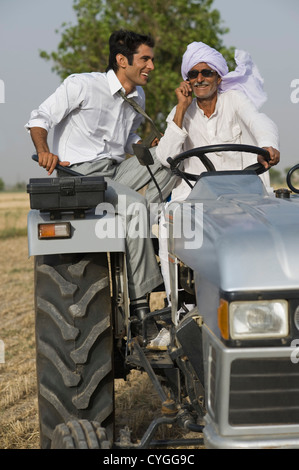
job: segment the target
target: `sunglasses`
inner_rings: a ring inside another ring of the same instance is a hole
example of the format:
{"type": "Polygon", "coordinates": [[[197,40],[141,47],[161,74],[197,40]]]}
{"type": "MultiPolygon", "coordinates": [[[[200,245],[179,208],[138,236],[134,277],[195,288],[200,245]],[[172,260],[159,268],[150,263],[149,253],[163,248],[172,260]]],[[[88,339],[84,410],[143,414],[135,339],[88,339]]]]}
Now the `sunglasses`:
{"type": "Polygon", "coordinates": [[[190,70],[187,74],[187,76],[189,80],[196,79],[200,73],[203,77],[207,78],[211,77],[215,74],[217,74],[217,72],[209,69],[204,69],[200,71],[193,69],[195,70],[190,70]]]}

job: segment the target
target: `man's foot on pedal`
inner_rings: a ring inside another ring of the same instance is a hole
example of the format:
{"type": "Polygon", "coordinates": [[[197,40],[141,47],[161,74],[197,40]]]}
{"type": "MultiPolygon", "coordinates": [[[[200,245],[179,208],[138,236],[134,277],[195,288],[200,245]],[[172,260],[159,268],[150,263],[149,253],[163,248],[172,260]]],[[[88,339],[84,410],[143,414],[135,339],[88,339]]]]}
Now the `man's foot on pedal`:
{"type": "Polygon", "coordinates": [[[167,350],[167,347],[170,343],[170,332],[166,328],[162,328],[157,336],[153,339],[150,342],[146,347],[147,349],[156,350],[167,350]]]}

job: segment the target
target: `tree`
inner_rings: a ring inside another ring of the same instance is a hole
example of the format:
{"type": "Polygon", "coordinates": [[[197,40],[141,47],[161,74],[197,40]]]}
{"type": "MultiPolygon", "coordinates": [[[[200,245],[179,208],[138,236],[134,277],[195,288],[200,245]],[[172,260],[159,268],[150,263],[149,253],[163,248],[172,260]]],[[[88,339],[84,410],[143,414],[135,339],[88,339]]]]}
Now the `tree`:
{"type": "Polygon", "coordinates": [[[5,187],[5,184],[2,178],[0,178],[0,191],[4,191],[5,187]]]}
{"type": "Polygon", "coordinates": [[[269,171],[271,184],[276,185],[280,185],[284,183],[284,179],[283,176],[280,171],[272,167],[269,171]]]}
{"type": "Polygon", "coordinates": [[[222,27],[219,10],[212,9],[213,0],[140,0],[138,2],[113,0],[74,0],[73,8],[77,17],[77,24],[73,25],[64,23],[61,28],[61,39],[56,52],[48,53],[44,51],[40,52],[41,57],[54,62],[53,70],[63,79],[72,73],[77,73],[93,71],[105,71],[108,61],[108,40],[111,33],[115,30],[122,28],[133,30],[140,33],[151,33],[156,42],[155,53],[155,62],[156,68],[152,76],[152,80],[145,89],[147,100],[146,108],[148,113],[163,130],[166,116],[176,103],[174,91],[182,79],[180,72],[182,56],[188,44],[193,41],[202,41],[219,50],[227,60],[230,67],[234,64],[233,55],[233,48],[226,49],[223,45],[221,36],[228,32],[228,28],[222,27]]]}

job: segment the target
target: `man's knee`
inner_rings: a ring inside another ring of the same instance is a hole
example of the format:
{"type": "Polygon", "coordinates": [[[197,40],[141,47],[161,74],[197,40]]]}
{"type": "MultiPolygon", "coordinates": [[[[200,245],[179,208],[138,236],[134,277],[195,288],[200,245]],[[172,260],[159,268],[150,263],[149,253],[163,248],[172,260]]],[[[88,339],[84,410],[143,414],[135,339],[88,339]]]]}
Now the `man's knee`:
{"type": "Polygon", "coordinates": [[[146,199],[143,195],[138,192],[133,192],[133,195],[131,192],[126,195],[127,203],[127,205],[136,204],[136,203],[139,204],[143,205],[147,207],[147,203],[146,199]]]}

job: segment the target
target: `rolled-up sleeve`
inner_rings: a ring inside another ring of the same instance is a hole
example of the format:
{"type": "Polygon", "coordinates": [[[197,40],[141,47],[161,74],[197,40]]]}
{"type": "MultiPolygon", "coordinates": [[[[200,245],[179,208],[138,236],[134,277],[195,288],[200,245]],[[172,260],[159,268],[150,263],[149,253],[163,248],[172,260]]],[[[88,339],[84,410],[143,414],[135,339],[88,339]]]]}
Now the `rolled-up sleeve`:
{"type": "Polygon", "coordinates": [[[29,121],[26,123],[25,128],[30,131],[30,128],[35,127],[41,127],[48,131],[62,120],[67,115],[76,108],[79,108],[84,99],[85,93],[84,81],[80,79],[78,75],[72,75],[65,80],[56,90],[56,91],[41,104],[38,109],[33,110],[30,115],[29,121]]]}
{"type": "Polygon", "coordinates": [[[48,133],[51,127],[51,118],[49,114],[44,110],[40,108],[37,109],[32,111],[30,115],[29,121],[26,123],[25,127],[29,132],[31,127],[37,127],[44,128],[48,133]]]}

